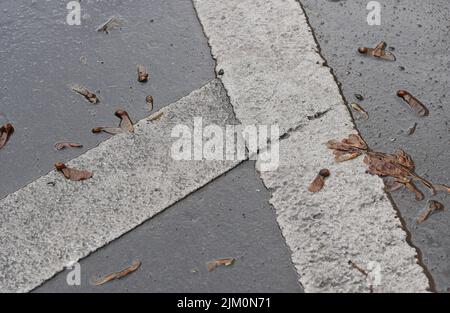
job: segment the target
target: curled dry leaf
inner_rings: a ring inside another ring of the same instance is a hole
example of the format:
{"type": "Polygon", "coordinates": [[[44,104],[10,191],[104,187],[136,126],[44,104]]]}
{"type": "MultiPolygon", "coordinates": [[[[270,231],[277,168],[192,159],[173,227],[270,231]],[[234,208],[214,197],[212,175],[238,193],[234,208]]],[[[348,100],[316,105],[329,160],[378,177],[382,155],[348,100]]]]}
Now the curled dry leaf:
{"type": "Polygon", "coordinates": [[[109,30],[115,27],[122,27],[125,21],[121,18],[117,16],[113,16],[109,18],[108,19],[108,20],[97,28],[97,31],[100,32],[104,32],[107,34],[109,34],[109,30]]]}
{"type": "Polygon", "coordinates": [[[429,115],[429,111],[422,102],[421,102],[407,91],[403,90],[398,90],[397,92],[397,96],[402,98],[417,115],[422,116],[427,116],[429,115]]]}
{"type": "Polygon", "coordinates": [[[146,70],[146,68],[142,65],[137,65],[138,81],[140,82],[144,82],[148,81],[149,75],[146,70]]]}
{"type": "Polygon", "coordinates": [[[99,102],[99,100],[96,94],[90,91],[86,88],[80,85],[75,85],[70,88],[73,90],[73,91],[81,95],[88,101],[93,104],[95,104],[99,102]]]}
{"type": "Polygon", "coordinates": [[[94,133],[99,133],[104,132],[109,134],[114,135],[125,132],[134,132],[134,127],[132,122],[127,112],[121,109],[120,109],[115,112],[115,116],[119,118],[121,120],[119,124],[119,127],[97,127],[92,129],[93,134],[94,133]]]}
{"type": "Polygon", "coordinates": [[[364,119],[369,119],[369,115],[368,114],[359,104],[355,103],[351,103],[351,105],[352,109],[358,112],[363,115],[364,119]]]}
{"type": "Polygon", "coordinates": [[[208,270],[211,271],[218,267],[219,266],[231,266],[233,263],[234,265],[235,259],[233,258],[222,258],[224,259],[219,259],[212,261],[208,262],[207,265],[208,270]]]}
{"type": "Polygon", "coordinates": [[[149,94],[146,98],[146,102],[148,107],[148,111],[152,111],[153,109],[154,100],[152,96],[150,95],[149,94]]]}
{"type": "Polygon", "coordinates": [[[428,202],[428,206],[419,216],[416,221],[417,224],[419,224],[428,219],[431,215],[437,211],[442,211],[444,208],[443,204],[437,201],[433,200],[429,200],[428,202]]]}
{"type": "Polygon", "coordinates": [[[73,147],[75,148],[79,148],[83,147],[83,145],[78,143],[72,142],[56,142],[54,146],[56,150],[61,150],[67,148],[73,147]]]}
{"type": "Polygon", "coordinates": [[[74,168],[70,168],[65,165],[64,163],[59,162],[55,164],[55,168],[59,171],[63,173],[64,177],[70,180],[75,181],[80,181],[89,179],[93,176],[92,172],[85,170],[79,170],[74,168]]]}
{"type": "Polygon", "coordinates": [[[127,112],[121,109],[120,109],[115,112],[115,114],[116,116],[121,119],[119,126],[120,128],[127,132],[134,132],[134,128],[133,123],[130,118],[127,112]]]}
{"type": "Polygon", "coordinates": [[[0,127],[0,149],[4,147],[8,141],[10,137],[14,131],[14,127],[9,123],[6,124],[0,127]]]}
{"type": "Polygon", "coordinates": [[[358,52],[362,54],[364,54],[378,58],[379,58],[390,61],[395,61],[396,59],[395,55],[391,52],[390,51],[386,51],[386,43],[382,40],[375,48],[371,48],[363,47],[358,48],[358,52]]]}
{"type": "Polygon", "coordinates": [[[330,176],[330,171],[327,169],[321,169],[319,172],[319,173],[310,185],[308,189],[309,191],[314,193],[319,191],[323,188],[325,183],[325,179],[330,176]]]}
{"type": "Polygon", "coordinates": [[[131,265],[122,270],[118,272],[111,273],[98,280],[96,280],[92,281],[92,284],[96,286],[102,285],[113,280],[120,279],[134,272],[141,266],[141,262],[139,261],[134,261],[131,265]]]}

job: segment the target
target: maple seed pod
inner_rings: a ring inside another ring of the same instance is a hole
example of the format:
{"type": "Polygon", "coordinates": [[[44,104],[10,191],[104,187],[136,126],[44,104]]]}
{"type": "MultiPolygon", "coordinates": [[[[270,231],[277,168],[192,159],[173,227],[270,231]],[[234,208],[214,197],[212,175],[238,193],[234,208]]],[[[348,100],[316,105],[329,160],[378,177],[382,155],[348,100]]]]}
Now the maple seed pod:
{"type": "Polygon", "coordinates": [[[57,162],[56,164],[55,162],[55,168],[60,171],[61,171],[66,168],[67,168],[65,164],[61,162],[57,162]]]}
{"type": "Polygon", "coordinates": [[[327,169],[321,169],[319,173],[320,176],[325,178],[330,176],[330,171],[327,169]]]}
{"type": "Polygon", "coordinates": [[[116,116],[120,118],[125,115],[127,114],[124,110],[120,109],[119,109],[115,112],[115,116],[116,116]]]}
{"type": "Polygon", "coordinates": [[[358,52],[362,54],[363,54],[367,53],[368,49],[365,47],[360,47],[359,49],[358,47],[358,52]]]}
{"type": "Polygon", "coordinates": [[[6,127],[4,128],[7,133],[12,134],[10,133],[14,132],[14,126],[13,128],[12,124],[8,123],[4,126],[6,127]]]}
{"type": "Polygon", "coordinates": [[[101,127],[97,127],[92,129],[92,133],[98,133],[102,132],[102,128],[101,127]]]}
{"type": "Polygon", "coordinates": [[[149,104],[153,104],[154,101],[152,96],[150,95],[146,97],[146,102],[149,104]]]}
{"type": "Polygon", "coordinates": [[[398,90],[397,92],[397,96],[402,97],[402,98],[408,94],[409,94],[407,91],[403,90],[398,90]]]}

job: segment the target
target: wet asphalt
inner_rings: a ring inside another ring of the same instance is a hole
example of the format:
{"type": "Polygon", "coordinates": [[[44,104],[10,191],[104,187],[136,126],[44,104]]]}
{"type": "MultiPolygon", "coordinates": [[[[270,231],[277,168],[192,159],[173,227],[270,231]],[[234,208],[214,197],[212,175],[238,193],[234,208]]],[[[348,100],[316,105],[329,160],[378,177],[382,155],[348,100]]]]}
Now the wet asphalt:
{"type": "MultiPolygon", "coordinates": [[[[400,147],[410,154],[415,162],[417,173],[432,182],[449,184],[450,138],[450,75],[450,36],[450,6],[447,0],[390,0],[378,1],[381,5],[381,25],[369,26],[366,19],[369,12],[366,8],[368,1],[358,0],[349,1],[301,0],[324,57],[333,71],[347,102],[357,102],[370,114],[367,121],[357,113],[353,114],[357,127],[372,149],[391,153],[400,147]],[[356,49],[361,46],[374,47],[379,41],[386,41],[388,46],[398,59],[394,62],[384,61],[360,55],[356,49]],[[408,90],[426,105],[430,112],[428,117],[415,116],[404,101],[395,95],[398,89],[408,90]],[[417,122],[416,132],[412,135],[408,135],[408,130],[417,122]],[[361,94],[365,100],[359,101],[354,95],[361,94]]],[[[425,201],[416,201],[413,193],[403,189],[390,194],[410,235],[411,244],[416,247],[427,270],[434,290],[441,292],[450,292],[450,201],[450,195],[442,192],[433,197],[423,186],[418,185],[425,195],[425,201]],[[416,220],[421,212],[426,208],[428,199],[439,200],[447,209],[437,213],[417,226],[416,220]]]]}

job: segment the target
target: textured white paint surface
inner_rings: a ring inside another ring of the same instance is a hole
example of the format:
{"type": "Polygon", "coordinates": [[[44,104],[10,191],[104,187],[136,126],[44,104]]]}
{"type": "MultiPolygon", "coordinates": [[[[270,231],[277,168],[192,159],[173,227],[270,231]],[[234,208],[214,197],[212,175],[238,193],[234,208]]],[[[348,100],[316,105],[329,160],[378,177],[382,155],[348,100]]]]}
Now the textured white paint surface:
{"type": "Polygon", "coordinates": [[[331,152],[325,147],[326,140],[343,138],[353,131],[353,123],[340,95],[338,87],[320,55],[300,5],[295,0],[194,0],[195,6],[217,62],[217,72],[223,68],[224,73],[221,78],[228,93],[238,119],[244,124],[280,124],[282,133],[288,132],[288,138],[280,142],[280,167],[277,171],[262,173],[261,177],[268,188],[272,190],[272,203],[277,213],[279,224],[292,252],[292,258],[306,292],[346,292],[369,291],[366,278],[347,263],[352,261],[367,270],[373,265],[379,265],[380,285],[375,287],[375,291],[425,291],[429,284],[421,266],[417,264],[416,251],[406,243],[406,235],[393,207],[382,189],[382,181],[377,177],[367,176],[361,159],[337,165],[333,160],[331,152]],[[332,173],[324,190],[313,195],[306,190],[321,168],[329,168],[332,173]],[[306,117],[331,108],[329,112],[320,119],[310,121],[306,117]]]}
{"type": "Polygon", "coordinates": [[[203,117],[204,126],[210,124],[223,125],[236,123],[230,106],[222,85],[217,79],[202,88],[163,109],[164,114],[159,121],[150,122],[144,119],[136,125],[134,134],[119,134],[70,162],[70,166],[93,171],[93,178],[83,182],[72,182],[65,179],[60,173],[52,172],[0,201],[0,292],[28,291],[63,269],[66,264],[76,261],[130,230],[238,164],[236,161],[174,161],[170,154],[172,143],[178,138],[171,138],[171,131],[176,124],[184,124],[192,128],[194,117],[203,117]]]}

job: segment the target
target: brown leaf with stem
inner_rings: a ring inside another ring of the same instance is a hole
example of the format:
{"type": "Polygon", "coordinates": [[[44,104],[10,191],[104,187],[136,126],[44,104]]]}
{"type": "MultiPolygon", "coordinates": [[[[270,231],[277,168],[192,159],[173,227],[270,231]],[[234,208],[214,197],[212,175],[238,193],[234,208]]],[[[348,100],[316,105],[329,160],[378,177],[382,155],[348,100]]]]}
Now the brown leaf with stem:
{"type": "Polygon", "coordinates": [[[231,266],[233,263],[234,265],[235,259],[233,258],[224,258],[220,259],[217,259],[213,261],[208,262],[207,265],[208,270],[211,271],[215,269],[220,266],[231,266]]]}
{"type": "Polygon", "coordinates": [[[364,119],[367,120],[369,119],[369,115],[368,115],[367,111],[364,110],[359,104],[355,103],[351,103],[351,107],[356,111],[363,115],[364,119]]]}
{"type": "Polygon", "coordinates": [[[63,173],[64,177],[70,180],[75,181],[80,181],[89,179],[93,176],[92,172],[85,170],[77,170],[79,169],[71,168],[67,167],[64,163],[60,162],[59,162],[55,164],[55,168],[59,171],[63,173]]]}
{"type": "Polygon", "coordinates": [[[0,127],[0,149],[4,147],[8,141],[10,137],[13,133],[14,131],[14,127],[9,123],[6,124],[0,127]]]}
{"type": "Polygon", "coordinates": [[[323,189],[325,183],[325,179],[330,176],[330,171],[327,169],[321,169],[319,172],[319,173],[310,185],[308,189],[309,191],[314,193],[319,191],[322,189],[323,189]]]}
{"type": "Polygon", "coordinates": [[[71,148],[71,147],[75,148],[79,148],[83,147],[83,145],[78,143],[72,142],[68,142],[64,141],[62,142],[56,142],[54,146],[56,150],[62,150],[66,148],[71,148]]]}
{"type": "Polygon", "coordinates": [[[148,111],[152,111],[153,109],[154,100],[152,96],[150,95],[149,94],[146,98],[146,102],[148,107],[148,111]]]}
{"type": "Polygon", "coordinates": [[[113,280],[120,279],[134,272],[141,266],[141,262],[139,261],[134,261],[131,265],[122,270],[118,272],[111,273],[98,280],[96,280],[92,281],[92,284],[96,286],[102,285],[113,280]]]}
{"type": "Polygon", "coordinates": [[[379,58],[390,61],[395,61],[396,59],[395,55],[392,53],[388,51],[386,51],[386,43],[382,40],[375,48],[371,48],[363,47],[358,48],[358,52],[362,54],[364,54],[378,58],[379,58]]]}
{"type": "Polygon", "coordinates": [[[134,128],[133,123],[130,118],[127,112],[121,109],[120,109],[115,112],[115,114],[116,116],[121,119],[119,126],[120,128],[127,132],[134,132],[134,128]]]}
{"type": "Polygon", "coordinates": [[[397,92],[397,96],[402,98],[417,115],[422,116],[427,116],[429,115],[429,111],[423,103],[413,96],[407,91],[403,90],[398,90],[397,92]]]}
{"type": "Polygon", "coordinates": [[[148,81],[149,75],[147,72],[146,68],[142,65],[138,65],[137,67],[138,79],[139,82],[144,82],[148,81]]]}
{"type": "Polygon", "coordinates": [[[73,91],[81,95],[88,101],[93,104],[95,104],[99,102],[99,100],[96,94],[90,91],[86,88],[80,85],[75,85],[71,87],[73,91]]]}
{"type": "Polygon", "coordinates": [[[423,222],[428,219],[431,215],[437,211],[442,211],[444,208],[443,204],[437,201],[433,200],[429,200],[427,209],[424,210],[419,216],[416,221],[417,224],[419,224],[423,222]]]}

